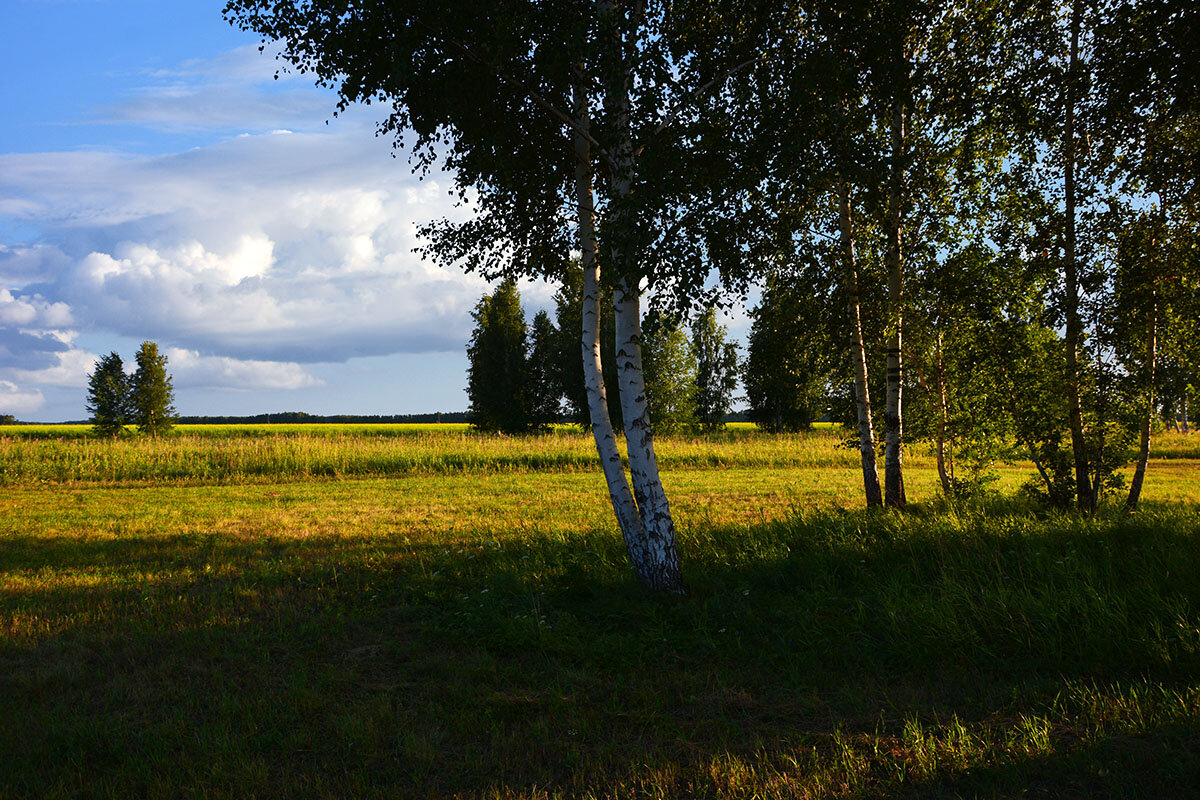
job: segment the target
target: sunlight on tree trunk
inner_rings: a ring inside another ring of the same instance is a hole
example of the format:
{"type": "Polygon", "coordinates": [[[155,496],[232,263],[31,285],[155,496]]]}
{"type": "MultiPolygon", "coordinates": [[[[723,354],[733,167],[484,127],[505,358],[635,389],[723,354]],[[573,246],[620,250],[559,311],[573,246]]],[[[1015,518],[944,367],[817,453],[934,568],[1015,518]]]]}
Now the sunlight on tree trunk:
{"type": "Polygon", "coordinates": [[[882,505],[882,498],[878,475],[866,355],[862,331],[859,280],[853,241],[853,225],[848,187],[844,182],[839,188],[841,245],[849,294],[849,310],[852,336],[851,346],[861,461],[865,496],[868,507],[882,505]]]}
{"type": "Polygon", "coordinates": [[[1154,412],[1154,388],[1157,348],[1157,325],[1158,307],[1156,293],[1152,292],[1151,311],[1147,329],[1146,354],[1145,370],[1146,374],[1145,394],[1143,400],[1144,408],[1140,424],[1140,436],[1138,456],[1125,509],[1131,513],[1137,509],[1144,480],[1149,454],[1151,419],[1154,412]]]}
{"type": "MultiPolygon", "coordinates": [[[[574,137],[576,160],[575,176],[583,282],[582,301],[582,357],[591,426],[613,508],[631,559],[646,537],[626,476],[609,414],[600,343],[601,298],[594,213],[594,200],[590,145],[582,133],[577,132],[574,137]]],[[[580,84],[575,85],[576,114],[582,129],[587,131],[586,98],[580,84]]]]}
{"type": "Polygon", "coordinates": [[[643,373],[640,339],[640,306],[638,296],[622,282],[614,291],[619,384],[632,483],[645,534],[640,552],[630,552],[635,570],[643,581],[653,588],[676,592],[683,592],[681,568],[675,541],[675,532],[668,501],[661,483],[655,454],[643,373]]]}

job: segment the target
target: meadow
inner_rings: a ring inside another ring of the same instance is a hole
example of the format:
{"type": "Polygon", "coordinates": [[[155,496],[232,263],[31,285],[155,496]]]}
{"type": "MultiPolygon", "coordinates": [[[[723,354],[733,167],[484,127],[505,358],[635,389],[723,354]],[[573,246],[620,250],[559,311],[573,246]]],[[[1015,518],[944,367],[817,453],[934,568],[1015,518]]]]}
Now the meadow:
{"type": "Polygon", "coordinates": [[[909,454],[909,494],[918,501],[905,513],[861,510],[861,475],[836,430],[772,437],[743,426],[717,436],[660,440],[663,477],[677,517],[688,595],[650,596],[632,581],[587,435],[566,429],[538,437],[479,436],[456,426],[197,426],[166,439],[101,442],[62,426],[0,428],[0,797],[723,797],[1193,797],[1200,782],[1200,436],[1156,436],[1141,509],[1130,518],[1112,504],[1092,518],[1038,508],[1015,493],[1033,469],[1021,463],[1003,466],[993,494],[967,503],[941,500],[929,450],[917,446],[909,454]]]}

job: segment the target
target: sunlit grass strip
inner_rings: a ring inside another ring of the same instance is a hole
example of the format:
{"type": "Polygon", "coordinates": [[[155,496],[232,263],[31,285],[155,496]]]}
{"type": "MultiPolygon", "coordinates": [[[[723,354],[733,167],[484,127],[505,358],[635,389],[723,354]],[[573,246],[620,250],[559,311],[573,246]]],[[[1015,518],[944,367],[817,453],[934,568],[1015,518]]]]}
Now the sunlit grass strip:
{"type": "MultiPolygon", "coordinates": [[[[594,444],[588,435],[567,429],[549,435],[512,437],[445,431],[424,431],[385,437],[352,433],[306,434],[233,437],[183,434],[157,440],[140,437],[113,441],[93,439],[57,440],[0,439],[0,483],[174,481],[212,482],[273,479],[513,471],[569,471],[598,469],[594,444]]],[[[816,431],[805,434],[774,436],[736,432],[714,437],[667,437],[658,442],[660,464],[664,469],[689,468],[811,466],[852,466],[857,454],[839,446],[839,436],[832,431],[816,431]]]]}

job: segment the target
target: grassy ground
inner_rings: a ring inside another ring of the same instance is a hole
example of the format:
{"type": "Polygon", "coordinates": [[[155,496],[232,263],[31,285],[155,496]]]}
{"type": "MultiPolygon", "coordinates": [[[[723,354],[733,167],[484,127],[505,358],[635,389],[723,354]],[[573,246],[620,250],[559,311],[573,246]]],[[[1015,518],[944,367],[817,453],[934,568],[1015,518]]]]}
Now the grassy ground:
{"type": "MultiPolygon", "coordinates": [[[[828,797],[1194,797],[1200,776],[1200,473],[1191,439],[1161,442],[1175,457],[1151,463],[1143,510],[1131,520],[1109,510],[1089,520],[1029,508],[1005,495],[962,508],[939,504],[928,458],[911,459],[910,493],[927,501],[905,514],[861,512],[858,472],[832,435],[665,440],[664,479],[678,519],[689,592],[685,598],[650,597],[632,583],[597,471],[585,462],[587,438],[565,433],[537,440],[476,439],[455,430],[387,438],[346,431],[320,436],[294,431],[285,436],[185,437],[155,444],[0,440],[0,797],[828,797]]],[[[1018,464],[1001,474],[1006,492],[1026,478],[1018,464]]]]}

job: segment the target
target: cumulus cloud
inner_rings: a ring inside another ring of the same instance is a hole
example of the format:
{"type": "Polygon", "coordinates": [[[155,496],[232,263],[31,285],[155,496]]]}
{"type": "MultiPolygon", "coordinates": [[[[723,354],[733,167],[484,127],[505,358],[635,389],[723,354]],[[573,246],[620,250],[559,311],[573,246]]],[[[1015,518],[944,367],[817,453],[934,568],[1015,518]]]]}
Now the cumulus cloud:
{"type": "Polygon", "coordinates": [[[38,389],[23,389],[14,383],[6,380],[0,380],[0,413],[9,414],[20,416],[35,411],[44,405],[44,397],[38,389]]]}
{"type": "Polygon", "coordinates": [[[290,390],[314,387],[324,385],[322,381],[307,373],[299,364],[263,361],[240,360],[224,357],[201,356],[197,351],[170,347],[167,351],[169,369],[175,387],[226,388],[241,390],[290,390]]]}
{"type": "MultiPolygon", "coordinates": [[[[436,174],[419,181],[402,159],[392,159],[391,142],[375,137],[373,116],[356,110],[325,126],[334,105],[330,97],[310,89],[307,78],[272,81],[276,63],[252,47],[146,74],[145,85],[96,118],[151,127],[191,126],[215,131],[212,144],[162,156],[99,151],[0,154],[0,217],[17,223],[13,230],[38,230],[31,242],[0,242],[0,377],[27,408],[41,395],[34,386],[83,387],[96,355],[75,344],[80,335],[93,344],[109,336],[158,342],[169,354],[177,388],[302,389],[321,385],[303,365],[401,353],[461,352],[471,329],[470,310],[488,286],[480,277],[420,260],[416,227],[434,218],[463,218],[468,212],[449,197],[447,177],[436,174]]],[[[552,290],[544,284],[521,283],[529,306],[547,307],[552,290]]]]}
{"type": "Polygon", "coordinates": [[[333,133],[256,135],[232,138],[210,147],[161,157],[134,158],[103,153],[0,156],[0,193],[30,198],[40,209],[35,219],[52,232],[56,245],[21,247],[21,273],[42,279],[32,285],[48,303],[67,304],[81,329],[110,332],[239,359],[293,362],[338,362],[360,356],[459,349],[469,334],[469,311],[486,285],[480,278],[424,262],[415,254],[417,225],[432,218],[461,215],[447,196],[445,180],[419,181],[360,125],[333,133]]]}

